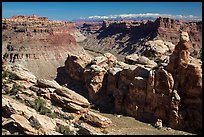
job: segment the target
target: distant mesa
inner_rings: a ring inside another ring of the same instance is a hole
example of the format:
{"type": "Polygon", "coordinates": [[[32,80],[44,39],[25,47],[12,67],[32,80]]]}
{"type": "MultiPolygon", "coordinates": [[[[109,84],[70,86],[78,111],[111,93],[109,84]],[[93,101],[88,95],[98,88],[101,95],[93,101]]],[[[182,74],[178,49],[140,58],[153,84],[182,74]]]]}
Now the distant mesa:
{"type": "Polygon", "coordinates": [[[25,20],[36,20],[34,21],[39,20],[43,20],[48,21],[48,17],[40,17],[34,14],[31,16],[26,16],[22,15],[16,16],[12,16],[11,20],[12,19],[25,20]]]}

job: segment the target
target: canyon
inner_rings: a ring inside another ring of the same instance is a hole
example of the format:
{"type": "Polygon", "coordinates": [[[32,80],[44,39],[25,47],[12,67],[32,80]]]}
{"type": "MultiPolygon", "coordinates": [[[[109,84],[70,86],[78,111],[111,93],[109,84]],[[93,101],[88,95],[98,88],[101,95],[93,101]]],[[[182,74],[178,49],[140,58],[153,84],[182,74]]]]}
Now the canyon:
{"type": "Polygon", "coordinates": [[[10,19],[2,19],[2,54],[3,58],[6,62],[19,64],[23,64],[27,68],[29,68],[37,77],[52,79],[56,76],[55,72],[57,72],[57,68],[63,65],[66,58],[68,52],[75,52],[75,54],[79,54],[84,50],[76,43],[81,41],[85,38],[76,28],[74,23],[69,22],[57,21],[53,21],[45,20],[40,18],[33,14],[32,19],[24,17],[13,17],[10,19]],[[50,71],[43,71],[47,69],[48,67],[50,71]]]}
{"type": "MultiPolygon", "coordinates": [[[[122,116],[123,117],[128,116],[145,123],[149,123],[158,129],[152,132],[160,134],[158,130],[163,130],[167,128],[198,134],[202,134],[202,33],[202,22],[183,22],[168,18],[159,18],[153,21],[138,21],[130,20],[118,21],[78,22],[54,21],[50,20],[46,17],[33,16],[14,16],[9,19],[2,19],[2,78],[3,124],[6,134],[10,134],[10,128],[14,128],[18,133],[31,135],[42,134],[50,135],[53,134],[65,134],[65,127],[68,128],[68,134],[85,134],[89,135],[108,134],[118,134],[109,129],[113,124],[112,115],[122,116]],[[190,48],[177,52],[176,50],[181,40],[181,32],[187,32],[189,39],[188,44],[190,48]],[[45,105],[38,108],[31,102],[34,101],[44,102],[45,105]],[[39,128],[33,127],[33,121],[37,121],[39,128]],[[183,57],[178,59],[180,52],[185,53],[183,57]],[[185,65],[179,64],[178,61],[183,59],[185,65]],[[50,123],[51,127],[46,127],[46,122],[50,123]],[[60,129],[63,125],[64,130],[60,129]]],[[[127,131],[123,131],[124,134],[132,134],[127,131]]]]}

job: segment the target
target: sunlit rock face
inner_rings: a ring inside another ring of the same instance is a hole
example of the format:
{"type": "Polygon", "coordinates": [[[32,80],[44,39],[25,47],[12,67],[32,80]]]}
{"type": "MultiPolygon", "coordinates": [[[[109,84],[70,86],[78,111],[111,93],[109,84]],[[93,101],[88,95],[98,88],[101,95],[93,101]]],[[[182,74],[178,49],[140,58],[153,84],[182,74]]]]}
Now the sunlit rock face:
{"type": "Polygon", "coordinates": [[[32,72],[38,77],[51,79],[56,77],[57,68],[63,65],[66,58],[68,52],[78,54],[84,50],[78,46],[77,42],[83,41],[85,38],[79,31],[75,26],[75,24],[71,22],[57,21],[52,21],[45,17],[39,17],[34,15],[32,16],[15,16],[9,19],[2,19],[2,50],[3,48],[2,57],[5,62],[13,64],[21,64],[27,68],[32,72]],[[44,71],[48,69],[49,67],[49,71],[44,71]]]}

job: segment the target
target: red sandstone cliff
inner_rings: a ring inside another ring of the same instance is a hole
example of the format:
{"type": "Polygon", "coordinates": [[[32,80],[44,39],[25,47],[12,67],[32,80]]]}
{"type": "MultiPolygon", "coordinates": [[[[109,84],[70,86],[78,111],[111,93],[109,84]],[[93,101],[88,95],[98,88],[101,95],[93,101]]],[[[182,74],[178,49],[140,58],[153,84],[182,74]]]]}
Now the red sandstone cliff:
{"type": "Polygon", "coordinates": [[[14,16],[10,19],[2,19],[2,42],[3,40],[2,48],[3,50],[2,55],[4,60],[8,63],[15,63],[24,65],[26,67],[37,76],[43,78],[54,78],[56,74],[58,67],[63,65],[69,51],[70,52],[77,54],[83,51],[77,43],[85,38],[79,31],[76,27],[74,23],[70,22],[56,21],[49,21],[46,17],[32,16],[14,16]],[[49,71],[44,71],[48,69],[49,67],[49,71]]]}

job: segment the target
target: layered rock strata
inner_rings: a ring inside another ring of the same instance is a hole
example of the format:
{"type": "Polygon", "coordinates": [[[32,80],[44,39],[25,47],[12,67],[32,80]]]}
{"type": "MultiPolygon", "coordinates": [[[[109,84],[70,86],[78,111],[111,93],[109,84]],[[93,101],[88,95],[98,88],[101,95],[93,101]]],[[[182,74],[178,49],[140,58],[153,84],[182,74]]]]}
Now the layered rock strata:
{"type": "MultiPolygon", "coordinates": [[[[172,128],[194,132],[201,132],[202,122],[202,75],[201,64],[198,64],[199,60],[192,57],[188,58],[190,63],[185,64],[185,67],[175,71],[175,68],[171,67],[178,59],[172,57],[175,53],[174,51],[170,59],[170,63],[165,65],[156,63],[148,59],[141,59],[140,55],[127,56],[127,63],[120,62],[112,55],[109,52],[108,55],[114,57],[114,59],[111,64],[106,55],[97,57],[91,61],[84,58],[84,63],[79,64],[88,64],[84,67],[79,67],[84,71],[77,72],[81,77],[81,82],[83,82],[88,92],[89,100],[103,106],[104,108],[104,104],[111,104],[112,102],[113,107],[108,109],[118,113],[135,117],[137,119],[153,123],[157,121],[157,119],[161,119],[164,125],[172,127],[172,128]],[[174,68],[172,70],[168,68],[174,68]]],[[[66,62],[72,61],[68,57],[66,62]]],[[[69,69],[78,69],[71,66],[69,69]]],[[[71,76],[74,73],[70,74],[67,70],[67,74],[71,76]]],[[[79,58],[77,55],[75,58],[79,58]]]]}

